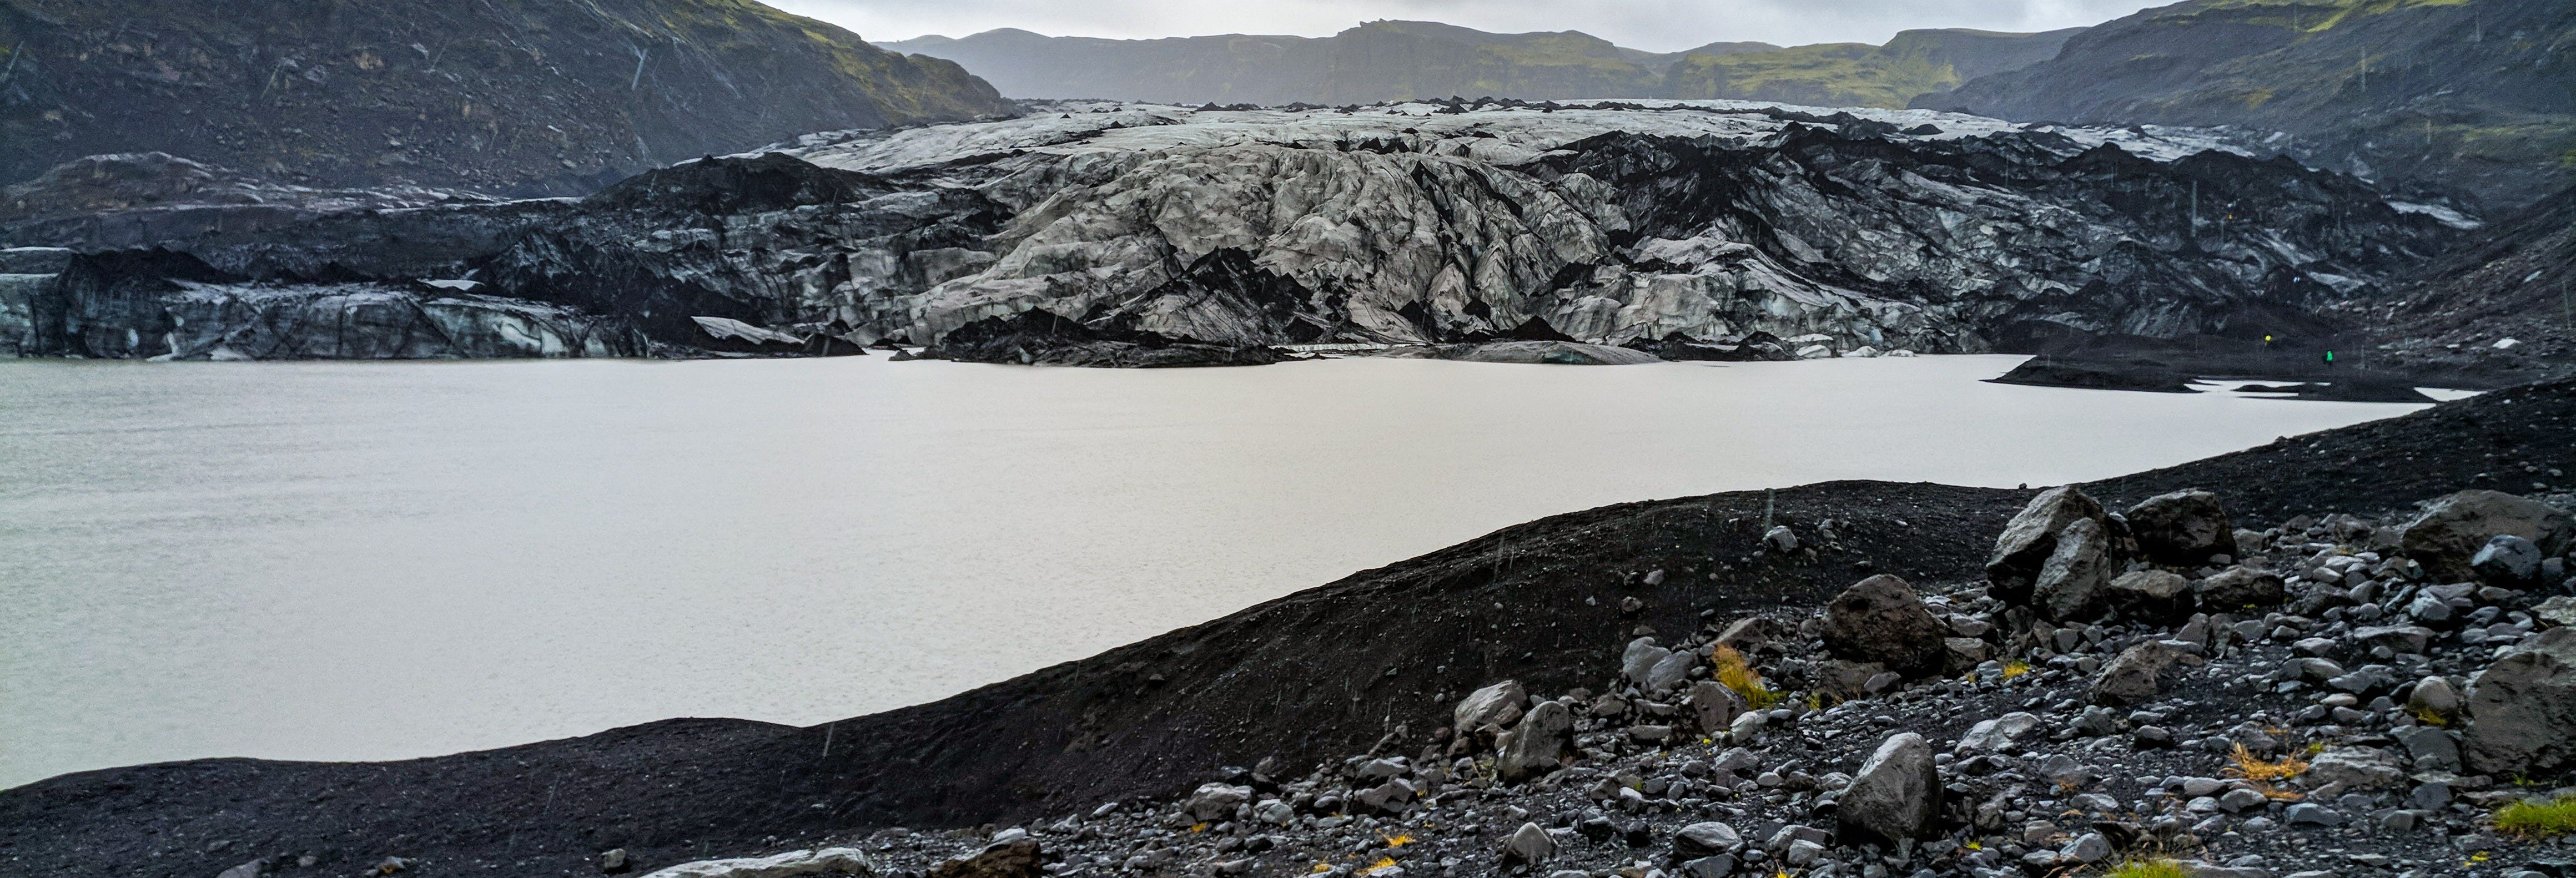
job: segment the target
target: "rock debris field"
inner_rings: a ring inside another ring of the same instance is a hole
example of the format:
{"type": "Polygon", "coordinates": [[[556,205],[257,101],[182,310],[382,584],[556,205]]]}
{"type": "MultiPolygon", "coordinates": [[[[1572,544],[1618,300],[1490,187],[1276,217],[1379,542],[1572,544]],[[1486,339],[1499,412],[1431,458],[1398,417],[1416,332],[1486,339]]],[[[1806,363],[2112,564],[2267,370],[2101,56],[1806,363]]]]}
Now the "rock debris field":
{"type": "MultiPolygon", "coordinates": [[[[845,871],[934,878],[1012,875],[1526,875],[1652,878],[2060,875],[2162,860],[2211,878],[2565,874],[2576,851],[2496,830],[2492,812],[2513,802],[2576,794],[2562,784],[2576,761],[2576,628],[2576,597],[2566,596],[2570,495],[2529,498],[2481,489],[2450,494],[2404,522],[2325,513],[2260,531],[2235,528],[2212,493],[2176,491],[2115,511],[2071,487],[2033,498],[1994,544],[1986,582],[1945,588],[1881,574],[1862,579],[1814,614],[1715,620],[1686,633],[1640,626],[1595,687],[1543,693],[1500,680],[1457,701],[1452,724],[1414,737],[1401,728],[1371,749],[1296,777],[1271,764],[1229,769],[1184,797],[1105,802],[1088,811],[991,832],[879,830],[832,849],[672,866],[656,876],[759,876],[845,871]]],[[[1832,536],[1829,522],[1805,537],[1782,525],[1765,534],[1772,552],[1832,536]]]]}

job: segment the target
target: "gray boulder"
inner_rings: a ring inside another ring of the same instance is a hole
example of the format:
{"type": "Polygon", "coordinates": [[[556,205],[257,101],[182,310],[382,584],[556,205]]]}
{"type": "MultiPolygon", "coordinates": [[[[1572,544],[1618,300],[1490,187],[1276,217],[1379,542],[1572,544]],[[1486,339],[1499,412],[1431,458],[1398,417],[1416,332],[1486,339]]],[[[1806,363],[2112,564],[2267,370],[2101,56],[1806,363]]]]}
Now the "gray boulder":
{"type": "Polygon", "coordinates": [[[2307,776],[2315,784],[2340,783],[2352,789],[2375,789],[2393,786],[2405,777],[2405,772],[2395,756],[2377,747],[2332,747],[2311,761],[2307,776]]]}
{"type": "Polygon", "coordinates": [[[1741,696],[1725,686],[1711,680],[1701,680],[1693,683],[1684,701],[1685,706],[1701,731],[1712,734],[1727,731],[1736,717],[1748,708],[1741,696]]]}
{"type": "Polygon", "coordinates": [[[2176,566],[2195,566],[2207,563],[2213,555],[2235,554],[2233,525],[2213,493],[2200,490],[2189,490],[2154,496],[2130,508],[2124,516],[2141,553],[2155,563],[2176,566]]]}
{"type": "Polygon", "coordinates": [[[2402,552],[2426,567],[2427,571],[2444,582],[2468,580],[2476,574],[2471,564],[2477,553],[2496,535],[2511,535],[2532,541],[2546,556],[2563,549],[2570,530],[2569,515],[2541,502],[2490,490],[2468,490],[2443,498],[2403,528],[2398,538],[2402,552]]]}
{"type": "Polygon", "coordinates": [[[1653,665],[1642,682],[1644,691],[1650,694],[1669,693],[1687,682],[1691,671],[1699,667],[1700,661],[1698,654],[1690,651],[1672,651],[1653,665]]]}
{"type": "Polygon", "coordinates": [[[2200,605],[2210,612],[2277,605],[2286,599],[2285,581],[2279,575],[2255,568],[2239,566],[2230,568],[2199,581],[2195,586],[2200,605]]]}
{"type": "Polygon", "coordinates": [[[1995,596],[2011,604],[2027,603],[2039,572],[2056,549],[2059,532],[2076,520],[2092,520],[2099,524],[2107,515],[2099,503],[2070,485],[2043,490],[2006,524],[1985,567],[1995,596]]]}
{"type": "Polygon", "coordinates": [[[1506,782],[1515,782],[1555,770],[1570,747],[1573,719],[1571,711],[1561,702],[1547,701],[1534,706],[1514,728],[1503,736],[1498,749],[1496,768],[1499,777],[1506,782]]]}
{"type": "Polygon", "coordinates": [[[2135,704],[2154,699],[2179,665],[2202,663],[2202,659],[2163,641],[2148,641],[2129,647],[2099,672],[2091,686],[2091,698],[2096,704],[2111,705],[2135,704]]]}
{"type": "Polygon", "coordinates": [[[2189,578],[2168,571],[2151,569],[2124,573],[2110,581],[2106,593],[2109,604],[2126,617],[2162,624],[2175,622],[2189,617],[2196,605],[2196,596],[2189,578]]]}
{"type": "Polygon", "coordinates": [[[1940,674],[1944,668],[1948,627],[1930,612],[1909,584],[1896,576],[1881,574],[1865,579],[1845,590],[1826,606],[1824,640],[1834,655],[1860,663],[1875,662],[1910,678],[1940,674]]]}
{"type": "Polygon", "coordinates": [[[2500,534],[2490,539],[2472,558],[2470,567],[2487,584],[2508,588],[2521,589],[2538,584],[2544,559],[2538,546],[2529,539],[2509,534],[2500,534]]]}
{"type": "Polygon", "coordinates": [[[1215,821],[1229,818],[1238,806],[1250,801],[1254,790],[1248,786],[1238,786],[1219,783],[1208,783],[1197,788],[1187,803],[1188,809],[1197,820],[1204,821],[1215,821]]]}
{"type": "Polygon", "coordinates": [[[1468,734],[1488,724],[1507,726],[1519,718],[1528,696],[1524,687],[1515,680],[1505,680],[1481,688],[1471,693],[1453,709],[1453,729],[1460,735],[1468,734]]]}
{"type": "Polygon", "coordinates": [[[1885,842],[1924,836],[1937,831],[1943,791],[1930,744],[1919,734],[1907,732],[1890,736],[1874,751],[1837,802],[1837,835],[1844,843],[1885,842]]]}
{"type": "Polygon", "coordinates": [[[2041,719],[2030,713],[2017,711],[1997,717],[1979,721],[1960,739],[1954,749],[1958,753],[2002,752],[2013,746],[2018,738],[2041,725],[2041,719]]]}
{"type": "Polygon", "coordinates": [[[1556,846],[1553,838],[1541,827],[1533,822],[1526,822],[1504,841],[1504,853],[1507,861],[1532,864],[1544,861],[1553,855],[1556,846]]]}
{"type": "Polygon", "coordinates": [[[2412,625],[2390,625],[2355,628],[2348,636],[2351,642],[2365,650],[2372,647],[2385,646],[2397,653],[2419,654],[2424,651],[2434,634],[2430,629],[2412,625]]]}
{"type": "Polygon", "coordinates": [[[2409,695],[2407,707],[2411,711],[2447,717],[2457,714],[2463,705],[2462,697],[2455,687],[2446,679],[2438,676],[2429,676],[2418,682],[2409,695]]]}
{"type": "Polygon", "coordinates": [[[2108,530],[2102,523],[2091,519],[2078,519],[2059,532],[2054,551],[2044,563],[2033,584],[2032,602],[2046,618],[2061,621],[2092,621],[2102,616],[2109,606],[2108,592],[2114,561],[2108,530]]]}
{"type": "Polygon", "coordinates": [[[2472,680],[2467,701],[2468,722],[2463,735],[2463,755],[2471,770],[2496,775],[2541,775],[2576,763],[2576,629],[2554,627],[2520,643],[2472,680]]]}
{"type": "Polygon", "coordinates": [[[2415,771],[2455,773],[2462,769],[2457,735],[2446,729],[2422,726],[2397,729],[2394,734],[2406,749],[2415,771]]]}
{"type": "Polygon", "coordinates": [[[1675,852],[1685,857],[1693,857],[1733,853],[1741,850],[1747,845],[1740,834],[1729,824],[1713,821],[1689,824],[1675,833],[1675,852]]]}
{"type": "Polygon", "coordinates": [[[1749,616],[1731,623],[1719,636],[1716,642],[1748,655],[1791,637],[1796,633],[1787,625],[1775,619],[1762,616],[1749,616]]]}
{"type": "Polygon", "coordinates": [[[1657,665],[1672,655],[1673,651],[1659,646],[1652,637],[1639,637],[1629,643],[1622,655],[1621,677],[1630,683],[1644,687],[1657,665]]]}
{"type": "Polygon", "coordinates": [[[1354,798],[1364,806],[1385,813],[1401,813],[1409,808],[1418,791],[1413,785],[1399,778],[1392,778],[1380,785],[1357,793],[1354,798]]]}

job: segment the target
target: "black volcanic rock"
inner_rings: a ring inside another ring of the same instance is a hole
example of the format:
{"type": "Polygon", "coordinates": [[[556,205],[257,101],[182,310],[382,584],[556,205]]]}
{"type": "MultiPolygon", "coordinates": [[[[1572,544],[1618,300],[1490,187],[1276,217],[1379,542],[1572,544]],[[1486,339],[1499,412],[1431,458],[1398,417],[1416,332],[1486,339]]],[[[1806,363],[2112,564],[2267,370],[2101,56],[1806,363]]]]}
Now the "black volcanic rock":
{"type": "Polygon", "coordinates": [[[987,318],[954,330],[920,354],[924,358],[1007,364],[1147,368],[1168,367],[1266,365],[1286,359],[1275,347],[1222,345],[1167,337],[1148,331],[1123,330],[1115,326],[1096,327],[1038,309],[1008,317],[987,318]]]}
{"type": "Polygon", "coordinates": [[[0,6],[0,159],[0,183],[16,183],[83,155],[157,151],[315,186],[374,186],[403,182],[513,194],[577,194],[649,167],[707,153],[730,153],[815,132],[960,119],[1011,111],[989,86],[948,61],[886,52],[840,28],[744,0],[534,0],[530,2],[310,2],[306,0],[167,0],[142,4],[86,0],[29,0],[0,6]]]}

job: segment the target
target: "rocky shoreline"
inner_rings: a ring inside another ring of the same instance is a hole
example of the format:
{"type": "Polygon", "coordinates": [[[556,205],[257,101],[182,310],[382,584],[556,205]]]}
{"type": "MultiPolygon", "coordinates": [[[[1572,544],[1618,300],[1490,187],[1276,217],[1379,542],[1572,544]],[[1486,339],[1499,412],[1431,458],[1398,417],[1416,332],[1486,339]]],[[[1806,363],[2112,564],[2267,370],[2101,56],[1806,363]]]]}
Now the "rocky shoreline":
{"type": "MultiPolygon", "coordinates": [[[[2496,663],[2555,643],[2547,583],[2507,588],[2407,544],[2428,502],[2476,489],[2514,492],[2564,510],[2576,383],[2503,390],[2400,418],[2293,439],[2194,464],[2047,493],[1860,482],[1619,506],[1547,519],[1091,658],[931,704],[804,729],[715,720],[674,721],[506,750],[366,765],[210,760],[75,774],[0,792],[0,865],[35,874],[207,875],[257,861],[251,872],[337,874],[392,864],[409,874],[595,874],[613,849],[637,872],[731,857],[850,846],[879,874],[1146,875],[1341,873],[1680,875],[1763,870],[1860,875],[2045,875],[2102,857],[2167,855],[2265,874],[2507,875],[2558,850],[2497,836],[2486,821],[2502,797],[2555,790],[2562,774],[2496,772],[2474,730],[2445,778],[2409,742],[2431,724],[2408,708],[2445,685],[2466,699],[2449,730],[2479,729],[2496,663]],[[1921,839],[1870,842],[1842,821],[1878,783],[1866,765],[1898,731],[1923,736],[1887,759],[1932,766],[1944,801],[1921,839]],[[2225,773],[2234,744],[2311,764],[2254,807],[2225,773]],[[1738,704],[1700,685],[1728,634],[1780,704],[1738,704]],[[1960,749],[1979,723],[2020,712],[2036,719],[2009,747],[1960,749]],[[1523,715],[1456,729],[1462,700],[1523,715]],[[1523,698],[1470,696],[1510,679],[1523,698]],[[2066,759],[2092,774],[2060,789],[2066,759]]],[[[2533,549],[2550,558],[2558,530],[2533,530],[2533,549]]]]}

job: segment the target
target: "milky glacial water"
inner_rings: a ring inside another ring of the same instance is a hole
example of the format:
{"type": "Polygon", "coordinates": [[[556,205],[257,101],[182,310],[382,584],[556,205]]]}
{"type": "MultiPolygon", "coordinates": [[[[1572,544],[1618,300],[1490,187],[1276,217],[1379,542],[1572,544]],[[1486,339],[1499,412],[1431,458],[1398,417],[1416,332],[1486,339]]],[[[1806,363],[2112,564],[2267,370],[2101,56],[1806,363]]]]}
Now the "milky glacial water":
{"type": "Polygon", "coordinates": [[[675,716],[727,716],[806,724],[918,703],[1203,620],[1519,522],[1614,502],[1855,478],[1998,486],[2063,483],[2161,466],[2420,407],[2032,388],[1981,383],[2018,362],[1997,356],[1585,368],[1359,358],[1250,368],[1140,371],[889,362],[883,356],[829,360],[166,364],[0,361],[0,787],[87,768],[206,756],[342,760],[400,758],[522,743],[675,716]]]}

